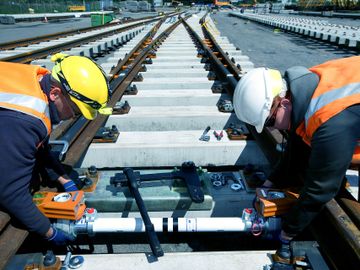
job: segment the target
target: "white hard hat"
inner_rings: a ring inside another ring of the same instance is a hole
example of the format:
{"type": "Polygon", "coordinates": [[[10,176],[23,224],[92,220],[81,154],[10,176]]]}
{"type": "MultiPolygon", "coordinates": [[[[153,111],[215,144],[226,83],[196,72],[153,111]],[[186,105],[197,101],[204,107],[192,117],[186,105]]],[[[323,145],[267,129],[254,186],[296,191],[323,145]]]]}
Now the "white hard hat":
{"type": "Polygon", "coordinates": [[[278,95],[279,95],[283,88],[283,84],[281,74],[278,70],[263,68],[257,68],[250,71],[241,78],[236,87],[233,98],[234,109],[237,117],[242,121],[255,126],[258,133],[262,132],[266,119],[269,115],[273,100],[278,95]]]}

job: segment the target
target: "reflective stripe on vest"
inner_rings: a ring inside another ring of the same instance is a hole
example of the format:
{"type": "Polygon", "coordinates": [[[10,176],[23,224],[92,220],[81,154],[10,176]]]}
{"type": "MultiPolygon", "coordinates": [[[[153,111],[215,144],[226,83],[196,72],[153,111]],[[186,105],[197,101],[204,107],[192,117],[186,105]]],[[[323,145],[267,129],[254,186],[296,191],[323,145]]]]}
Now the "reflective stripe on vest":
{"type": "MultiPolygon", "coordinates": [[[[32,109],[40,113],[46,112],[48,107],[48,105],[45,101],[35,97],[20,94],[4,93],[0,93],[0,102],[3,103],[9,103],[14,105],[26,107],[30,109],[32,109]]],[[[49,114],[46,115],[49,116],[49,114]]]]}
{"type": "Polygon", "coordinates": [[[344,87],[337,89],[332,90],[312,99],[310,103],[309,107],[305,115],[305,127],[308,128],[308,123],[310,118],[318,111],[322,108],[327,105],[330,105],[331,103],[343,98],[348,97],[349,97],[356,94],[360,94],[360,83],[353,83],[344,87]]]}
{"type": "Polygon", "coordinates": [[[17,94],[3,93],[0,92],[0,107],[1,107],[29,114],[37,118],[42,121],[46,128],[49,124],[48,122],[50,118],[49,107],[45,101],[35,97],[17,94]]]}
{"type": "Polygon", "coordinates": [[[0,62],[0,107],[21,112],[37,118],[41,120],[47,130],[48,135],[51,131],[51,124],[48,104],[48,100],[45,94],[42,90],[39,83],[39,78],[50,72],[45,69],[38,66],[5,62],[0,62]]]}
{"type": "Polygon", "coordinates": [[[302,137],[304,142],[310,145],[313,135],[320,126],[332,117],[336,115],[348,107],[356,104],[360,104],[360,56],[356,56],[329,61],[317,66],[310,68],[310,70],[319,76],[319,83],[313,94],[308,108],[303,121],[296,130],[297,134],[302,137]]]}

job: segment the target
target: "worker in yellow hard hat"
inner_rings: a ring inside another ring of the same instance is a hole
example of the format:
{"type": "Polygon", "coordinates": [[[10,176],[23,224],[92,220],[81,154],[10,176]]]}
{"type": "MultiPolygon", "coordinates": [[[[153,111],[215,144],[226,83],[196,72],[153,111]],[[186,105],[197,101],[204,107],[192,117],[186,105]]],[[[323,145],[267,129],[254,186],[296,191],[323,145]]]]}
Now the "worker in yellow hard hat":
{"type": "Polygon", "coordinates": [[[82,114],[86,119],[93,120],[98,114],[111,114],[111,108],[106,107],[110,95],[110,91],[106,76],[102,70],[95,62],[88,58],[79,56],[71,56],[59,53],[54,55],[51,60],[55,62],[52,72],[39,66],[4,62],[0,62],[0,154],[7,157],[0,163],[2,175],[0,182],[0,209],[8,213],[23,224],[30,231],[38,233],[57,245],[61,245],[73,240],[73,236],[51,226],[49,219],[44,216],[33,203],[29,188],[38,161],[42,161],[50,180],[57,180],[63,187],[66,192],[77,190],[77,186],[66,174],[59,161],[55,159],[49,150],[48,141],[52,126],[62,121],[82,114]]]}
{"type": "Polygon", "coordinates": [[[55,81],[59,82],[62,90],[69,96],[71,101],[75,104],[85,118],[92,120],[97,116],[97,113],[104,114],[111,114],[111,109],[106,107],[110,95],[109,90],[110,89],[105,75],[102,69],[94,62],[89,58],[78,56],[69,56],[62,54],[55,54],[51,59],[56,63],[52,70],[52,77],[55,81]]]}

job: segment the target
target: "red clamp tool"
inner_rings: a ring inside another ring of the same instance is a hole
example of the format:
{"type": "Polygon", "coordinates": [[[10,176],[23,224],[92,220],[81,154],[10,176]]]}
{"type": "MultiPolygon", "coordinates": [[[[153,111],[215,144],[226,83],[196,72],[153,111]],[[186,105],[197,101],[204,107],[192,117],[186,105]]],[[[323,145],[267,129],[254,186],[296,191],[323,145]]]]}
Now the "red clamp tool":
{"type": "Polygon", "coordinates": [[[218,133],[215,129],[213,133],[217,140],[220,141],[222,139],[223,135],[223,130],[220,130],[222,131],[218,133]]]}

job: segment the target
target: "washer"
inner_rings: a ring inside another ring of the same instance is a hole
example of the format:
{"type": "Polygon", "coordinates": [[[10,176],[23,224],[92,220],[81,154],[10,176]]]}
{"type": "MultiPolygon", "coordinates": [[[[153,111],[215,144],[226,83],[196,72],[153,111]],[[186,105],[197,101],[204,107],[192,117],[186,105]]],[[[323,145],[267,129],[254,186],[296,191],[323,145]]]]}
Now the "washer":
{"type": "Polygon", "coordinates": [[[83,265],[84,261],[84,257],[82,256],[72,256],[70,260],[68,266],[70,267],[68,268],[75,269],[79,268],[83,265]]]}
{"type": "Polygon", "coordinates": [[[243,188],[241,184],[236,183],[232,183],[234,184],[231,184],[230,189],[231,187],[231,190],[235,191],[239,191],[243,188]]]}

